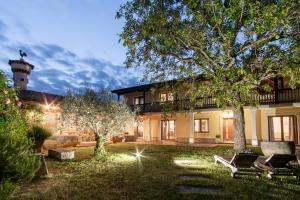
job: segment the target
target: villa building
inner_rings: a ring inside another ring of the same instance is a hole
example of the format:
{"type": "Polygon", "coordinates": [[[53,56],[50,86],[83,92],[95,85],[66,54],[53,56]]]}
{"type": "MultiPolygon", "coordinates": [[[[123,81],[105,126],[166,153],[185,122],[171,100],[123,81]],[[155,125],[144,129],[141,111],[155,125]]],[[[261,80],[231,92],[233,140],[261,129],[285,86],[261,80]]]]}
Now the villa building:
{"type": "MultiPolygon", "coordinates": [[[[130,135],[134,135],[137,141],[157,142],[172,141],[186,143],[233,143],[234,128],[233,121],[233,114],[231,110],[220,110],[216,105],[213,98],[206,98],[203,105],[195,107],[193,110],[189,109],[189,101],[178,100],[172,92],[164,87],[164,82],[144,85],[114,90],[112,92],[125,98],[128,105],[133,109],[138,108],[141,121],[127,131],[130,135]],[[171,115],[165,115],[164,109],[165,105],[172,105],[173,111],[171,115]]],[[[273,92],[266,94],[261,94],[255,97],[260,103],[260,107],[244,107],[246,140],[248,144],[257,145],[262,141],[293,141],[297,144],[300,144],[299,132],[300,128],[300,87],[293,89],[288,88],[286,80],[278,78],[272,81],[273,92]]],[[[55,145],[59,140],[63,144],[69,141],[77,143],[84,141],[90,141],[94,139],[93,135],[89,132],[78,133],[75,128],[70,127],[67,129],[60,128],[60,122],[61,110],[59,106],[64,97],[59,95],[42,92],[27,90],[28,78],[34,66],[22,59],[18,60],[9,60],[13,75],[14,84],[22,89],[19,94],[20,99],[24,105],[32,104],[41,106],[44,114],[43,116],[42,125],[51,131],[53,135],[52,141],[55,145]]]]}
{"type": "MultiPolygon", "coordinates": [[[[38,91],[28,90],[27,87],[29,80],[29,76],[34,68],[34,66],[22,58],[18,60],[9,60],[8,64],[10,65],[13,73],[13,77],[14,85],[19,87],[21,90],[17,93],[23,108],[24,107],[38,107],[42,111],[41,124],[42,126],[51,132],[52,136],[46,141],[44,147],[49,148],[67,146],[72,146],[78,144],[82,141],[90,141],[94,139],[93,135],[88,132],[78,132],[75,127],[61,128],[61,111],[60,104],[65,97],[60,95],[38,91]]],[[[32,112],[32,116],[36,113],[32,112]]]]}
{"type": "MultiPolygon", "coordinates": [[[[138,140],[155,142],[153,141],[171,141],[189,143],[233,143],[234,134],[233,115],[232,110],[221,110],[217,108],[213,98],[207,98],[202,106],[198,106],[191,111],[188,109],[184,110],[184,106],[187,102],[177,100],[172,93],[163,87],[164,83],[151,84],[114,90],[112,92],[125,98],[128,105],[133,108],[139,108],[139,114],[142,122],[136,125],[130,133],[135,135],[138,140]],[[163,106],[167,103],[172,104],[175,112],[166,116],[163,111],[163,106]],[[178,107],[182,109],[175,109],[178,107]]],[[[246,140],[248,144],[257,145],[262,141],[293,141],[297,144],[300,144],[299,136],[300,124],[300,88],[292,89],[288,88],[285,80],[280,78],[272,81],[273,91],[267,94],[262,94],[255,98],[260,102],[260,107],[244,107],[246,140]]]]}

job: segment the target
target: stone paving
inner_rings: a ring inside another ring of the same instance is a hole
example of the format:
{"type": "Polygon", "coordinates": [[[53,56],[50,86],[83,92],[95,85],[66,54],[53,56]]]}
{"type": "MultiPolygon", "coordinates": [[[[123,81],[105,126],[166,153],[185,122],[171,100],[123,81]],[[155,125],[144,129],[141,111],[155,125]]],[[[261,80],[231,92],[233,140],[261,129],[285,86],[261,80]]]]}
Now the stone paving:
{"type": "Polygon", "coordinates": [[[225,195],[225,190],[221,187],[215,186],[215,182],[211,177],[207,176],[201,174],[201,164],[195,165],[195,163],[194,162],[192,166],[191,163],[185,162],[180,162],[180,165],[178,165],[181,169],[181,170],[185,169],[183,173],[179,173],[178,175],[179,183],[177,187],[178,192],[184,194],[193,194],[214,195],[221,196],[225,195]],[[188,183],[190,182],[194,183],[192,184],[188,183]]]}

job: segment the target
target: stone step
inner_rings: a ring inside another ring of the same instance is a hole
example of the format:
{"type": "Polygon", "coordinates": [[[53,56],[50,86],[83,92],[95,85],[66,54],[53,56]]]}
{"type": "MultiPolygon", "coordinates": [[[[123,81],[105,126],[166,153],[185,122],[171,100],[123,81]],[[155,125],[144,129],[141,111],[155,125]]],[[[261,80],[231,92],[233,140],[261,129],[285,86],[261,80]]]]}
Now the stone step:
{"type": "Polygon", "coordinates": [[[202,194],[219,195],[225,195],[225,193],[223,189],[222,188],[209,186],[210,187],[193,186],[183,185],[179,185],[177,188],[179,193],[186,194],[202,194]]]}

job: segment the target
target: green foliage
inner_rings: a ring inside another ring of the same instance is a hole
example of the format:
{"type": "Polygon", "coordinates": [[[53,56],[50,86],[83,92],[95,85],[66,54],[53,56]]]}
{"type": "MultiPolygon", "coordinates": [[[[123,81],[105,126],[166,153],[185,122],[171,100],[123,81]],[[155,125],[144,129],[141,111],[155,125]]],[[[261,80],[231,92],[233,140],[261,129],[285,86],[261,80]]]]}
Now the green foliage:
{"type": "Polygon", "coordinates": [[[22,112],[23,112],[26,119],[26,124],[30,127],[35,126],[39,126],[41,122],[43,115],[42,109],[40,104],[24,104],[22,108],[22,112]]]}
{"type": "Polygon", "coordinates": [[[111,93],[107,91],[102,89],[96,92],[91,89],[86,89],[82,92],[76,93],[69,92],[65,98],[61,106],[63,110],[62,116],[63,122],[63,126],[69,127],[74,126],[81,131],[88,130],[93,131],[95,136],[96,144],[94,155],[106,155],[104,145],[106,141],[108,136],[111,136],[122,133],[127,130],[127,126],[133,123],[135,119],[135,113],[131,111],[124,101],[119,102],[115,101],[111,93]]]}
{"type": "Polygon", "coordinates": [[[32,139],[35,143],[37,142],[41,142],[45,140],[51,136],[51,132],[48,130],[40,126],[35,125],[31,127],[28,132],[28,137],[32,139]]]}
{"type": "Polygon", "coordinates": [[[250,97],[265,89],[262,85],[265,81],[278,76],[289,77],[291,87],[300,83],[300,72],[299,68],[300,58],[300,5],[299,0],[272,0],[268,1],[252,0],[227,0],[223,1],[217,0],[148,0],[144,1],[134,0],[123,4],[117,14],[117,18],[124,18],[126,23],[120,36],[122,42],[128,49],[126,63],[128,67],[135,66],[145,69],[145,77],[153,81],[167,80],[171,78],[182,79],[189,79],[190,86],[188,90],[182,90],[179,86],[178,96],[186,96],[181,93],[186,93],[192,99],[198,99],[202,97],[213,96],[218,106],[223,108],[229,106],[239,108],[247,104],[257,104],[250,97]],[[205,85],[196,81],[200,76],[207,81],[205,85]]]}
{"type": "MultiPolygon", "coordinates": [[[[119,143],[121,144],[108,145],[106,149],[111,154],[113,159],[106,165],[94,159],[89,159],[93,151],[93,147],[87,147],[73,148],[76,152],[75,160],[71,162],[61,162],[50,159],[48,165],[50,171],[55,170],[61,173],[55,174],[53,178],[40,181],[27,185],[16,195],[16,199],[28,200],[32,199],[51,200],[55,199],[66,200],[70,199],[74,200],[91,199],[128,199],[133,200],[137,199],[150,200],[155,200],[159,199],[166,200],[206,200],[257,199],[277,200],[280,199],[299,199],[300,186],[299,182],[293,177],[279,177],[271,181],[266,178],[266,173],[261,179],[257,179],[252,175],[245,175],[240,178],[235,179],[230,176],[231,170],[220,164],[215,164],[213,157],[215,155],[234,156],[234,152],[231,147],[227,146],[208,147],[206,146],[199,147],[166,145],[147,145],[127,143],[119,143]],[[224,190],[225,195],[201,194],[182,194],[178,192],[178,185],[187,185],[201,188],[214,187],[224,190]],[[140,161],[135,158],[136,148],[140,150],[144,149],[143,156],[140,161]],[[191,176],[199,180],[181,180],[179,176],[191,176]],[[175,164],[176,161],[183,161],[181,167],[175,164]]],[[[262,154],[260,148],[252,148],[254,153],[262,154]]]]}
{"type": "MultiPolygon", "coordinates": [[[[195,104],[203,104],[203,99],[212,97],[214,102],[222,109],[228,107],[232,108],[237,115],[235,125],[243,126],[244,119],[242,108],[246,105],[256,106],[258,102],[256,97],[260,91],[271,91],[264,83],[278,76],[283,77],[288,77],[290,86],[294,87],[300,83],[300,4],[299,0],[182,0],[132,0],[123,4],[117,14],[117,18],[125,18],[125,24],[120,39],[124,46],[128,48],[126,63],[127,67],[136,66],[145,70],[145,78],[151,81],[160,81],[174,79],[182,80],[173,86],[177,91],[177,96],[191,100],[191,108],[195,104]],[[182,87],[182,81],[188,86],[182,87]]],[[[246,141],[244,127],[235,127],[235,148],[244,149],[246,141]]]]}
{"type": "Polygon", "coordinates": [[[15,191],[16,187],[16,185],[11,182],[7,181],[3,182],[0,185],[0,200],[2,200],[9,199],[9,198],[14,191],[15,191]]]}
{"type": "Polygon", "coordinates": [[[1,190],[0,197],[9,196],[14,190],[14,186],[19,183],[31,180],[39,166],[39,161],[33,156],[32,145],[31,140],[27,136],[27,128],[25,122],[17,103],[16,89],[8,87],[8,82],[2,71],[0,71],[0,115],[1,117],[0,130],[0,183],[1,190]]]}

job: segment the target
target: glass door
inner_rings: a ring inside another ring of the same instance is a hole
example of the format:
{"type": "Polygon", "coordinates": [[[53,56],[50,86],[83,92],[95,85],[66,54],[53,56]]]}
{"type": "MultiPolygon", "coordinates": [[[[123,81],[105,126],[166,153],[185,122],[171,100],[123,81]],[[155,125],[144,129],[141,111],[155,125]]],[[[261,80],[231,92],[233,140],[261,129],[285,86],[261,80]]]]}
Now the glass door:
{"type": "Polygon", "coordinates": [[[175,138],[175,121],[173,120],[162,120],[161,123],[161,139],[164,140],[174,140],[175,138]]]}
{"type": "Polygon", "coordinates": [[[297,145],[298,143],[297,126],[296,117],[294,116],[273,116],[269,117],[269,137],[270,141],[294,141],[297,145]]]}

